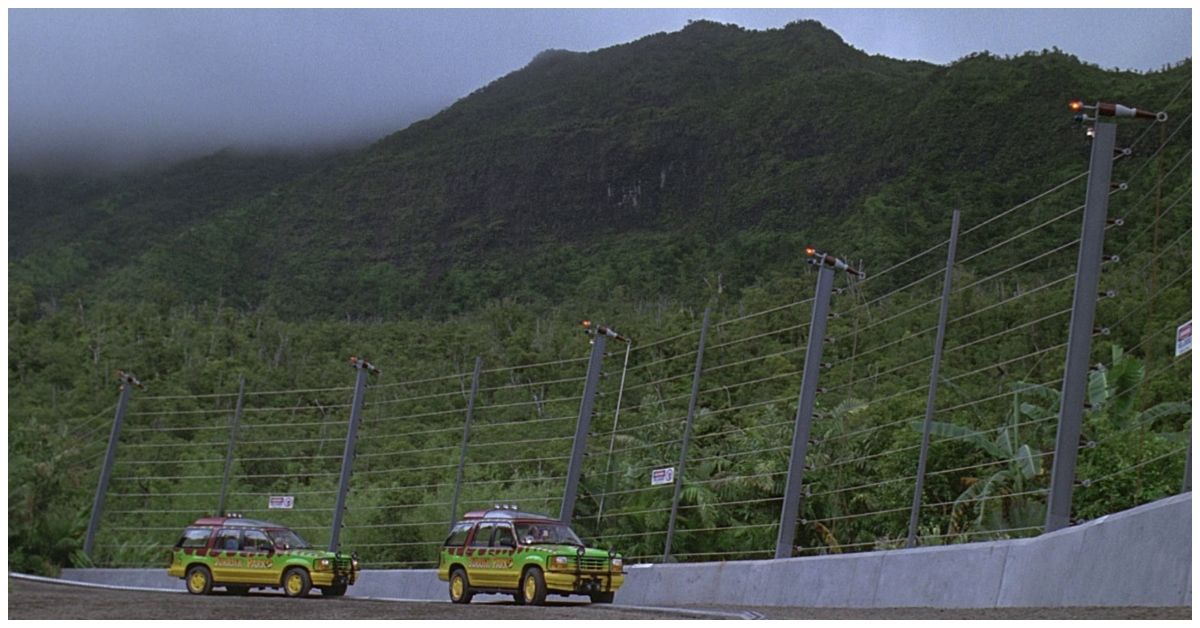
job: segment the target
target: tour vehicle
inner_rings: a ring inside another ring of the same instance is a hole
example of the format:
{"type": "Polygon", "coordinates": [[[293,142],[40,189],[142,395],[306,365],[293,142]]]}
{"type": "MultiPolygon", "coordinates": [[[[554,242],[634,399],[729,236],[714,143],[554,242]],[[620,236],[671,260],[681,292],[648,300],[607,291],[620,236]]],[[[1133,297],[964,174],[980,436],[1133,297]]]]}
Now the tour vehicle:
{"type": "Polygon", "coordinates": [[[616,592],[624,581],[623,558],[614,551],[587,547],[567,524],[544,515],[518,511],[516,506],[498,506],[493,509],[468,513],[453,526],[439,553],[438,578],[449,583],[450,600],[455,603],[469,603],[475,594],[486,593],[511,594],[517,604],[542,605],[549,595],[587,595],[595,603],[612,603],[616,592]]]}
{"type": "Polygon", "coordinates": [[[357,556],[315,549],[293,531],[278,524],[231,515],[224,517],[207,517],[198,519],[184,530],[179,540],[172,549],[168,575],[184,579],[188,592],[200,595],[210,593],[213,587],[223,587],[230,593],[244,594],[253,589],[281,589],[288,597],[304,597],[314,586],[325,596],[335,597],[344,595],[348,586],[353,585],[358,575],[359,567],[357,556]]]}

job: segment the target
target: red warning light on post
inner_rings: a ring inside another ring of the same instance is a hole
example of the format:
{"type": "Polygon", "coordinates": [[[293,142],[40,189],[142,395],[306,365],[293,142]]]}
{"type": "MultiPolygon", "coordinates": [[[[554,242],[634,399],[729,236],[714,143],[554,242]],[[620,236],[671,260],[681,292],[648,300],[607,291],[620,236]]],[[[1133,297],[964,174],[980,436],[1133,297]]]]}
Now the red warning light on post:
{"type": "Polygon", "coordinates": [[[807,256],[811,257],[815,255],[815,248],[811,247],[806,247],[805,250],[807,256]]]}
{"type": "Polygon", "coordinates": [[[1079,100],[1069,101],[1069,106],[1070,110],[1074,111],[1078,111],[1082,110],[1083,106],[1083,102],[1079,100]]]}
{"type": "Polygon", "coordinates": [[[591,324],[590,320],[586,320],[581,321],[581,325],[585,328],[590,328],[591,324]]]}

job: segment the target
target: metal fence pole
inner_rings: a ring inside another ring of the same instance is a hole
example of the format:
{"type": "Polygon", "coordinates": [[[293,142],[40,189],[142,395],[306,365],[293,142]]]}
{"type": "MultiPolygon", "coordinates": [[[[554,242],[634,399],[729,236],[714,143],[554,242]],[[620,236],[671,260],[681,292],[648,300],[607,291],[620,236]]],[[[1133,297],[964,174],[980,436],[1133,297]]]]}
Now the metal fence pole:
{"type": "Polygon", "coordinates": [[[217,512],[220,517],[225,515],[226,500],[235,446],[238,435],[241,415],[243,410],[245,380],[243,375],[239,380],[239,390],[231,426],[224,466],[223,478],[217,512]]]}
{"type": "Polygon", "coordinates": [[[680,453],[679,463],[674,476],[674,490],[664,550],[663,562],[668,562],[670,558],[679,501],[682,489],[686,460],[698,397],[703,365],[703,358],[710,317],[710,308],[705,308],[693,377],[692,388],[684,430],[680,453]]]}
{"type": "Polygon", "coordinates": [[[339,485],[334,512],[329,547],[329,551],[334,552],[339,550],[341,529],[349,483],[352,473],[353,460],[355,456],[357,433],[365,400],[365,393],[368,374],[372,372],[378,373],[374,366],[364,360],[351,358],[351,364],[357,371],[357,375],[344,451],[339,485]]]}
{"type": "Polygon", "coordinates": [[[605,334],[597,333],[593,337],[593,341],[584,390],[579,413],[568,470],[564,494],[560,508],[559,519],[568,525],[572,518],[582,466],[594,403],[594,399],[597,391],[606,339],[605,334]]]}
{"type": "Polygon", "coordinates": [[[133,386],[141,386],[140,382],[131,374],[119,372],[121,382],[119,396],[106,453],[95,496],[84,543],[84,552],[89,558],[93,556],[94,543],[105,501],[106,494],[114,462],[124,416],[127,408],[133,386]]]}
{"type": "Polygon", "coordinates": [[[803,475],[809,438],[811,430],[813,410],[819,377],[820,365],[834,274],[833,268],[822,264],[819,271],[803,371],[801,388],[795,420],[795,425],[790,453],[788,474],[777,539],[775,558],[790,557],[800,503],[803,475]]]}
{"type": "Polygon", "coordinates": [[[1087,389],[1090,356],[1104,241],[1116,129],[1115,124],[1096,122],[1093,140],[1073,303],[1060,405],[1059,420],[1044,533],[1068,526],[1070,520],[1073,488],[1083,409],[1087,389]]]}
{"type": "Polygon", "coordinates": [[[933,354],[929,388],[920,449],[917,473],[907,538],[906,547],[910,548],[915,546],[923,491],[931,428],[936,402],[938,382],[948,310],[953,268],[955,261],[960,214],[956,209],[952,215],[952,223],[941,298],[937,331],[933,354]]]}
{"type": "Polygon", "coordinates": [[[477,394],[483,361],[481,356],[476,356],[471,388],[467,407],[463,434],[460,452],[460,460],[457,468],[454,492],[452,498],[450,513],[450,526],[452,529],[457,519],[457,507],[463,478],[465,462],[467,456],[470,431],[473,418],[474,407],[477,394]]]}

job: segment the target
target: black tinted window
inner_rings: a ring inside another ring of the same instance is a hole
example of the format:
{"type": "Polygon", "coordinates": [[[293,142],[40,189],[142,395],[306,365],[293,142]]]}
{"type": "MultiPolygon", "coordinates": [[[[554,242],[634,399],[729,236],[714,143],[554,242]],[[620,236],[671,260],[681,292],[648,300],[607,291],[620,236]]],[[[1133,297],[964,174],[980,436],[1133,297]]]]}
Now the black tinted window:
{"type": "Polygon", "coordinates": [[[516,547],[516,541],[511,526],[501,524],[496,527],[492,544],[492,547],[516,547]]]}
{"type": "Polygon", "coordinates": [[[443,544],[446,546],[455,546],[460,547],[465,545],[468,535],[474,523],[466,522],[457,524],[452,530],[450,534],[443,544]]]}
{"type": "Polygon", "coordinates": [[[242,549],[246,551],[264,552],[273,549],[273,545],[264,532],[256,530],[248,530],[244,533],[242,549]]]}
{"type": "Polygon", "coordinates": [[[229,551],[240,551],[240,540],[241,534],[239,530],[229,529],[221,529],[218,533],[213,549],[229,551]]]}
{"type": "Polygon", "coordinates": [[[487,547],[489,546],[493,528],[496,526],[492,523],[480,523],[471,542],[471,547],[487,547]]]}
{"type": "Polygon", "coordinates": [[[184,532],[176,546],[191,548],[202,547],[206,547],[211,536],[212,532],[212,528],[187,528],[184,532]]]}

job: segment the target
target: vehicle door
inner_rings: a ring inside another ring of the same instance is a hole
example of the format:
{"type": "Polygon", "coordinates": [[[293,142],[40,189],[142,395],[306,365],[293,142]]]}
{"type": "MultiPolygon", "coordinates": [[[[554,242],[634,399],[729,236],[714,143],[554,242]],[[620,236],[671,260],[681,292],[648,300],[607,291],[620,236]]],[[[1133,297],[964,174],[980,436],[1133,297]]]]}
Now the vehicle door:
{"type": "Polygon", "coordinates": [[[520,574],[512,567],[517,544],[516,538],[512,525],[508,523],[497,523],[493,535],[491,547],[495,553],[492,557],[492,567],[497,586],[513,589],[518,588],[520,574]]]}
{"type": "Polygon", "coordinates": [[[488,522],[480,522],[476,528],[467,548],[467,571],[468,579],[471,585],[490,586],[495,586],[495,575],[491,567],[491,539],[496,523],[488,522]]]}
{"type": "Polygon", "coordinates": [[[244,571],[241,575],[242,581],[265,584],[275,584],[279,582],[281,575],[274,570],[272,556],[274,552],[274,545],[265,532],[258,530],[245,530],[242,539],[242,552],[245,556],[246,563],[244,571]]]}
{"type": "Polygon", "coordinates": [[[246,558],[241,552],[241,530],[232,528],[223,528],[218,531],[209,554],[211,561],[213,581],[217,583],[238,582],[243,581],[243,574],[246,569],[246,558]]]}

